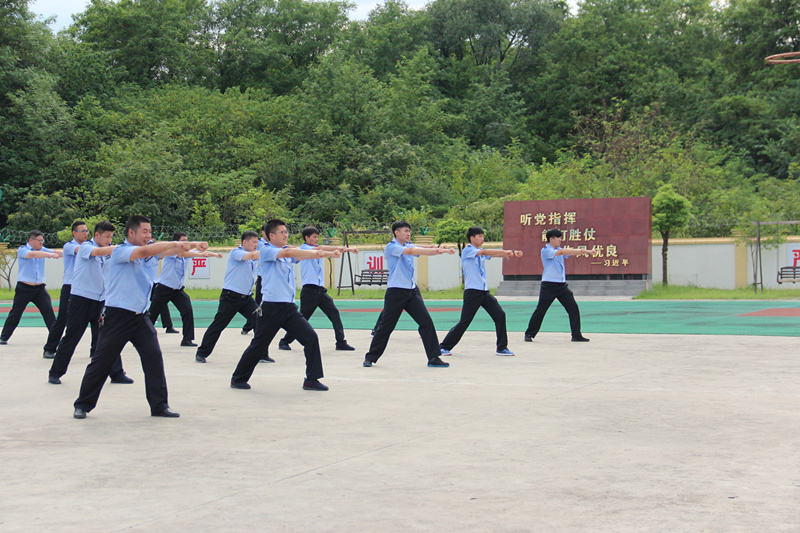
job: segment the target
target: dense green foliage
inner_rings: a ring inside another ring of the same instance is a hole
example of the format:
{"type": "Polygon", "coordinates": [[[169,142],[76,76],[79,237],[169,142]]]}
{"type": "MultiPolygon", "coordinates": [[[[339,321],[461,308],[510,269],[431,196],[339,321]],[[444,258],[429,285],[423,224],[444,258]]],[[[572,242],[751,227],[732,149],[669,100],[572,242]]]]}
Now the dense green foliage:
{"type": "Polygon", "coordinates": [[[424,10],[411,10],[400,0],[386,0],[363,22],[349,20],[347,1],[265,0],[92,0],[69,28],[56,36],[30,12],[29,0],[3,0],[0,11],[0,227],[57,231],[77,216],[123,220],[133,212],[149,215],[156,224],[182,226],[258,225],[266,217],[355,228],[379,226],[410,213],[433,231],[438,220],[471,221],[491,228],[502,224],[503,200],[653,195],[665,183],[691,202],[693,219],[682,235],[726,235],[754,220],[800,219],[800,66],[766,66],[764,56],[799,49],[800,0],[585,0],[572,15],[562,0],[432,0],[424,10]]]}

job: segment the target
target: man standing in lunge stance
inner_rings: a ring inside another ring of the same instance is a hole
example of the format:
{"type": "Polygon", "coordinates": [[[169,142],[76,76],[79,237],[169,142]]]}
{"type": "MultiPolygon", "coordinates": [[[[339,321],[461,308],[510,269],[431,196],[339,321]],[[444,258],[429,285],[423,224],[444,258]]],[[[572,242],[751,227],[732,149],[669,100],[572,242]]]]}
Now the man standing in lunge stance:
{"type": "Polygon", "coordinates": [[[546,232],[547,245],[542,249],[541,254],[543,269],[538,305],[533,313],[524,336],[525,342],[531,342],[539,331],[546,312],[554,300],[558,299],[568,313],[573,342],[589,342],[588,338],[583,337],[581,333],[580,313],[572,292],[566,282],[564,260],[566,256],[572,256],[591,255],[595,257],[599,254],[598,250],[562,248],[562,232],[558,229],[551,229],[546,232]]]}
{"type": "Polygon", "coordinates": [[[494,257],[519,257],[523,255],[521,251],[513,250],[488,250],[482,248],[484,241],[484,230],[476,225],[468,229],[467,234],[468,245],[462,251],[461,260],[464,277],[464,290],[462,310],[460,320],[449,332],[440,345],[441,355],[450,356],[452,350],[460,340],[472,321],[479,308],[483,307],[495,323],[496,333],[496,355],[505,356],[511,356],[515,354],[508,349],[508,344],[505,313],[495,297],[489,292],[484,262],[494,257]]]}
{"type": "Polygon", "coordinates": [[[382,314],[376,326],[371,344],[363,363],[364,368],[373,366],[385,351],[389,338],[404,309],[419,326],[418,330],[423,342],[429,367],[449,367],[449,363],[441,361],[439,344],[434,324],[414,279],[414,256],[448,254],[454,254],[456,250],[445,248],[426,248],[418,247],[411,243],[411,225],[405,221],[397,221],[391,226],[394,238],[385,248],[389,275],[382,314]]]}

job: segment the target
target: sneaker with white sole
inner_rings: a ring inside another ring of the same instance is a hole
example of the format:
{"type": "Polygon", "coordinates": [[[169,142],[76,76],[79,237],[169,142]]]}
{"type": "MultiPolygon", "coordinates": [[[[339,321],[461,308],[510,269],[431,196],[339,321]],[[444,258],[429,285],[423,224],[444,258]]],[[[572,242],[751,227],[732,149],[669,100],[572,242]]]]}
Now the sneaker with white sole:
{"type": "Polygon", "coordinates": [[[496,351],[496,355],[501,356],[512,356],[516,355],[507,348],[504,348],[506,349],[496,351]]]}

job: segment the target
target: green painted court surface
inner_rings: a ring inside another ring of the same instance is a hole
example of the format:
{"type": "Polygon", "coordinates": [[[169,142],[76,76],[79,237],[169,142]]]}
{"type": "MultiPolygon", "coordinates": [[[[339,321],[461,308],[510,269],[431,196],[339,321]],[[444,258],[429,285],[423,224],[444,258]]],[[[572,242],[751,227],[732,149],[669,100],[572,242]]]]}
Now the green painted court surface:
{"type": "MultiPolygon", "coordinates": [[[[796,336],[800,335],[800,302],[789,301],[584,301],[579,300],[583,333],[666,334],[690,334],[796,336]]],[[[336,302],[346,329],[372,329],[383,305],[382,300],[353,301],[341,300],[336,302]]],[[[459,320],[461,300],[427,300],[427,305],[437,329],[442,332],[449,329],[459,320]]],[[[537,301],[526,301],[506,301],[500,302],[507,314],[508,332],[523,332],[537,301]]],[[[567,315],[558,302],[553,302],[542,327],[543,332],[569,332],[567,315]]],[[[217,309],[217,301],[194,301],[195,327],[204,329],[209,325],[217,309]]],[[[471,331],[495,331],[490,317],[480,309],[470,327],[471,331]]],[[[30,305],[20,323],[20,327],[42,327],[43,322],[36,308],[30,305]]],[[[310,321],[315,328],[330,329],[330,321],[318,310],[310,321]]],[[[417,326],[405,313],[398,324],[399,329],[414,330],[417,326]]],[[[0,320],[4,321],[11,306],[10,302],[0,305],[0,320]]],[[[241,328],[245,320],[238,314],[229,327],[241,328]]],[[[180,316],[170,305],[170,311],[176,327],[180,327],[180,316]]]]}

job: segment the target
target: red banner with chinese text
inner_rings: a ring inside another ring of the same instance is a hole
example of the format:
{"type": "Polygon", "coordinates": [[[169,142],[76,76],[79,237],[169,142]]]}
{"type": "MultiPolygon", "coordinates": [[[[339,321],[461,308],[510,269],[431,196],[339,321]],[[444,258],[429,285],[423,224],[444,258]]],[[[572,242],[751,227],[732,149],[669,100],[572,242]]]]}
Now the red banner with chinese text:
{"type": "Polygon", "coordinates": [[[555,227],[563,232],[562,247],[594,249],[600,249],[599,257],[569,258],[566,264],[567,275],[635,275],[650,274],[651,262],[651,199],[647,197],[629,198],[578,199],[535,201],[505,201],[504,218],[504,248],[521,250],[525,253],[521,261],[503,261],[503,276],[525,276],[542,274],[541,249],[546,245],[545,232],[555,227]]]}

